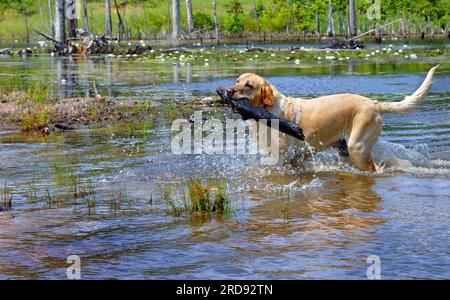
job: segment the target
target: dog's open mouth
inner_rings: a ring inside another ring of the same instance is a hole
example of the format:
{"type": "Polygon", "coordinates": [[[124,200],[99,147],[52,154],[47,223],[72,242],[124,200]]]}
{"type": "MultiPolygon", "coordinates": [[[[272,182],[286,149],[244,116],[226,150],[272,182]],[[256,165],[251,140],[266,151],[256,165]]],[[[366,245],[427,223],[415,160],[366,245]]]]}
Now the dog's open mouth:
{"type": "Polygon", "coordinates": [[[221,98],[221,102],[224,104],[231,104],[228,102],[233,101],[240,101],[238,100],[245,101],[249,101],[251,100],[246,97],[240,97],[238,98],[233,96],[235,95],[228,93],[228,91],[227,90],[223,88],[220,88],[216,90],[216,92],[219,96],[221,98]]]}

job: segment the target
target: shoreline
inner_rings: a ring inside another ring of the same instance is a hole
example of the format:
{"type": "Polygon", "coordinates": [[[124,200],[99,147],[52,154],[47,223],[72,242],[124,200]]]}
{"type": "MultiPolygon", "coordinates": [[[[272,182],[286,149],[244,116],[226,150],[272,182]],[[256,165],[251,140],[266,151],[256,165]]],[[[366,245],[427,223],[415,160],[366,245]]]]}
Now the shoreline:
{"type": "Polygon", "coordinates": [[[153,109],[157,106],[153,103],[150,105],[131,100],[127,101],[110,101],[103,98],[69,98],[53,101],[48,101],[41,103],[34,103],[30,100],[20,103],[15,99],[11,97],[7,100],[4,99],[0,101],[0,129],[5,130],[21,130],[21,132],[41,132],[45,135],[58,129],[63,131],[79,129],[85,127],[99,126],[112,122],[116,122],[125,121],[130,122],[143,120],[154,116],[153,109]]]}

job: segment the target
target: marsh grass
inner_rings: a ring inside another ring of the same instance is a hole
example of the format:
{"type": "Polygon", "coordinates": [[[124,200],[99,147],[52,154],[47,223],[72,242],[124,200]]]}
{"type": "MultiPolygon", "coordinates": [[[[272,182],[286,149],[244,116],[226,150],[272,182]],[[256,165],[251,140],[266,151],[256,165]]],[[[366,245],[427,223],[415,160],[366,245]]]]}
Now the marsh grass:
{"type": "Polygon", "coordinates": [[[4,207],[8,210],[12,208],[12,201],[13,199],[12,194],[13,196],[12,188],[11,188],[8,186],[6,181],[5,180],[1,195],[1,202],[4,207]]]}
{"type": "Polygon", "coordinates": [[[39,81],[36,82],[31,84],[25,89],[22,89],[22,92],[20,96],[17,100],[19,104],[23,104],[28,101],[31,101],[34,105],[43,104],[53,101],[52,100],[48,95],[49,84],[45,84],[39,81]]]}
{"type": "Polygon", "coordinates": [[[86,204],[88,210],[88,214],[90,215],[96,211],[96,203],[97,205],[96,193],[95,189],[92,183],[90,181],[85,187],[83,191],[84,196],[83,197],[84,200],[86,204]]]}
{"type": "Polygon", "coordinates": [[[39,104],[34,106],[27,111],[29,112],[25,112],[22,118],[21,130],[25,132],[29,132],[35,130],[40,130],[48,126],[50,115],[51,117],[51,112],[50,108],[43,104],[39,104]]]}
{"type": "Polygon", "coordinates": [[[290,213],[291,194],[291,190],[283,187],[280,187],[276,189],[276,193],[275,193],[277,198],[280,199],[282,208],[281,209],[281,213],[285,222],[288,222],[290,213]]]}
{"type": "Polygon", "coordinates": [[[152,100],[149,98],[145,100],[144,107],[144,112],[149,113],[153,112],[152,111],[152,100]]]}
{"type": "Polygon", "coordinates": [[[167,113],[168,118],[170,121],[174,121],[177,117],[177,110],[176,106],[173,102],[169,101],[165,106],[165,110],[167,113]]]}
{"type": "Polygon", "coordinates": [[[123,131],[126,136],[130,138],[143,138],[148,137],[151,133],[152,129],[154,129],[155,125],[152,120],[143,120],[145,121],[133,122],[127,123],[123,131]]]}
{"type": "Polygon", "coordinates": [[[44,198],[45,204],[46,204],[48,208],[50,208],[52,207],[54,203],[54,199],[53,199],[49,189],[47,185],[45,188],[45,191],[44,198]]]}
{"type": "Polygon", "coordinates": [[[177,189],[179,197],[174,196],[173,189],[169,187],[162,190],[162,196],[166,207],[166,211],[170,214],[177,217],[186,214],[192,216],[198,216],[202,217],[211,215],[213,214],[227,217],[231,216],[231,204],[227,190],[227,185],[224,183],[219,183],[212,181],[206,183],[198,179],[190,179],[183,187],[182,189],[178,188],[177,189]]]}
{"type": "Polygon", "coordinates": [[[126,200],[126,197],[125,192],[122,188],[118,187],[117,189],[114,189],[114,187],[111,187],[110,193],[109,204],[110,209],[114,212],[120,210],[123,204],[126,200]]]}

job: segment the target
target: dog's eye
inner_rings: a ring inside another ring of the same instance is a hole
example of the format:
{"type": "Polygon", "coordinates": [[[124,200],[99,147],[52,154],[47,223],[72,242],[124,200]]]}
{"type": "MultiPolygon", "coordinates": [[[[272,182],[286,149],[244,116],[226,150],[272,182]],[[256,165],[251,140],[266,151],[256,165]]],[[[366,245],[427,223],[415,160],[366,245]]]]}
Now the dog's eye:
{"type": "Polygon", "coordinates": [[[245,87],[247,87],[251,89],[253,89],[253,86],[252,85],[247,83],[246,85],[245,83],[245,87]]]}

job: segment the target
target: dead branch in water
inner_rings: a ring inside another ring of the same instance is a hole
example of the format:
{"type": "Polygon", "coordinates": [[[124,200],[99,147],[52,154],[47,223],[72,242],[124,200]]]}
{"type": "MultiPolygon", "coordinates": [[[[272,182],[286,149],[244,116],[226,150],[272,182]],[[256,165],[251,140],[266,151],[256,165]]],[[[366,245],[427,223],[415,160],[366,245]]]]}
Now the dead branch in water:
{"type": "Polygon", "coordinates": [[[160,53],[166,53],[164,54],[171,53],[178,53],[176,52],[183,53],[194,53],[194,50],[184,47],[180,47],[178,48],[162,49],[161,48],[160,53]]]}

